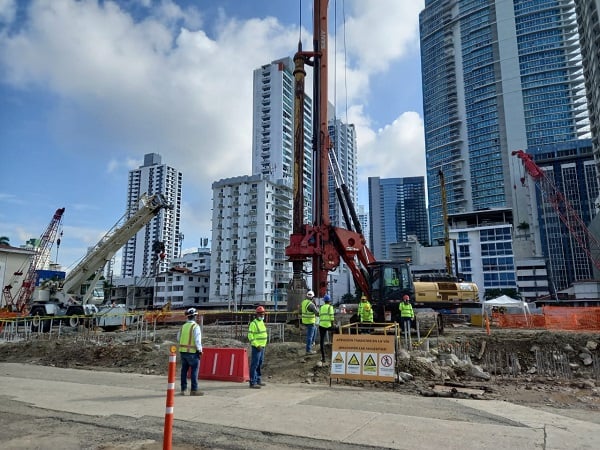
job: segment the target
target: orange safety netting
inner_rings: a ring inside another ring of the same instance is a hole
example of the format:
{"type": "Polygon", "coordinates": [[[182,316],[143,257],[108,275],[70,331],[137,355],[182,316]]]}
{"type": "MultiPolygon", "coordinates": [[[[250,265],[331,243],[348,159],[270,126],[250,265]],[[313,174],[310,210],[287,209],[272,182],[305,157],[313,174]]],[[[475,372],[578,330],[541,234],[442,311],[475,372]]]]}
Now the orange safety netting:
{"type": "Polygon", "coordinates": [[[542,314],[534,314],[525,316],[524,314],[500,314],[496,313],[492,314],[492,324],[496,325],[503,328],[541,328],[558,330],[600,331],[600,307],[570,307],[544,306],[542,309],[542,314]]]}
{"type": "Polygon", "coordinates": [[[557,330],[584,330],[593,331],[600,330],[600,307],[570,307],[544,306],[542,310],[546,320],[546,328],[557,330]]]}
{"type": "Polygon", "coordinates": [[[525,314],[498,314],[498,326],[508,328],[545,328],[545,319],[544,315],[536,314],[528,314],[526,317],[525,314]]]}

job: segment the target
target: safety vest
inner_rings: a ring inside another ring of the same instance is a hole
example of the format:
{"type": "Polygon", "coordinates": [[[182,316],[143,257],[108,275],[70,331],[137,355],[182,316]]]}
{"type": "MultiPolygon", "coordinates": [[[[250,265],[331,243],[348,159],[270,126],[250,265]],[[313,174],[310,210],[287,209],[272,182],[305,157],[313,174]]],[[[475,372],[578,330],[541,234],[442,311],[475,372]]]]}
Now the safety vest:
{"type": "Polygon", "coordinates": [[[248,339],[252,347],[265,347],[267,343],[267,339],[268,337],[267,332],[267,328],[264,322],[255,318],[249,325],[248,332],[248,339]]]}
{"type": "Polygon", "coordinates": [[[399,304],[399,308],[401,317],[412,318],[414,317],[414,312],[411,304],[403,302],[399,304]]]}
{"type": "Polygon", "coordinates": [[[316,317],[315,313],[309,310],[309,306],[312,302],[312,301],[308,299],[304,299],[301,305],[302,321],[302,323],[306,325],[315,324],[316,322],[316,317]]]}
{"type": "Polygon", "coordinates": [[[320,307],[320,312],[319,317],[320,319],[319,326],[325,328],[330,328],[334,320],[334,307],[330,304],[326,303],[320,307]]]}
{"type": "Polygon", "coordinates": [[[186,322],[182,327],[180,334],[179,345],[179,352],[196,353],[197,349],[196,344],[194,340],[194,332],[193,334],[194,327],[198,326],[198,324],[194,322],[186,322]]]}
{"type": "Polygon", "coordinates": [[[358,312],[359,318],[361,322],[373,322],[373,310],[370,303],[367,301],[363,302],[360,302],[359,305],[358,312]]]}

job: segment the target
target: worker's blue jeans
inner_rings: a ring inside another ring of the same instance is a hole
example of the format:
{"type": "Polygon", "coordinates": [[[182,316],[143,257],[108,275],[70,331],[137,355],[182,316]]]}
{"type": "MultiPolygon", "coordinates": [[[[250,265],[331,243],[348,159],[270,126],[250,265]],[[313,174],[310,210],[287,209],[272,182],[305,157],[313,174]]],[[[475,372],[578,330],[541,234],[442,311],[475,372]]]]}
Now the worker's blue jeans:
{"type": "Polygon", "coordinates": [[[312,351],[312,347],[314,343],[316,335],[316,325],[314,324],[306,324],[306,334],[307,332],[306,341],[306,352],[308,352],[312,351]]]}
{"type": "Polygon", "coordinates": [[[181,360],[181,373],[180,375],[181,391],[186,391],[187,387],[187,373],[191,368],[191,391],[198,391],[198,376],[200,361],[200,355],[197,353],[184,352],[180,352],[181,360]]]}
{"type": "Polygon", "coordinates": [[[410,332],[412,319],[411,317],[401,317],[401,323],[402,331],[405,332],[410,332]]]}
{"type": "Polygon", "coordinates": [[[252,346],[251,354],[250,375],[250,385],[261,384],[261,369],[264,359],[265,348],[263,346],[260,350],[256,347],[252,346]]]}

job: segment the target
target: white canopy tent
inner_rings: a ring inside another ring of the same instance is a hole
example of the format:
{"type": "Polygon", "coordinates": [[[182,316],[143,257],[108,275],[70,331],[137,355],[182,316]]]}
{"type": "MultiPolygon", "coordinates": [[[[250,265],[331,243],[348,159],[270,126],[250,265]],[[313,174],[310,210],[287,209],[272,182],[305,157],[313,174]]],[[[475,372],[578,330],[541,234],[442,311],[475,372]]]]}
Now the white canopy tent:
{"type": "MultiPolygon", "coordinates": [[[[530,312],[528,303],[520,300],[514,299],[506,295],[501,296],[487,301],[482,302],[482,309],[481,311],[482,317],[485,317],[486,307],[492,308],[493,307],[515,308],[520,308],[523,312],[527,323],[529,326],[529,320],[530,312]]],[[[483,327],[483,320],[482,325],[483,327]]]]}

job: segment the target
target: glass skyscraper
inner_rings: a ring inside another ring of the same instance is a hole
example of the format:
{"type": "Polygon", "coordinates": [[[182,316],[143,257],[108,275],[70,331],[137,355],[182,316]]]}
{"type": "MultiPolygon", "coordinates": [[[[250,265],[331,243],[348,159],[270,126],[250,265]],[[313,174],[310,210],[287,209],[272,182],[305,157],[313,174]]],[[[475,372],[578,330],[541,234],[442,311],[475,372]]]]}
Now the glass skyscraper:
{"type": "Polygon", "coordinates": [[[528,227],[530,233],[513,233],[515,258],[543,257],[542,232],[543,221],[538,210],[534,182],[522,183],[526,176],[521,162],[511,152],[576,141],[589,136],[589,122],[573,0],[427,0],[420,16],[420,31],[428,193],[432,241],[443,237],[442,197],[438,171],[444,171],[448,213],[455,214],[499,208],[510,208],[513,213],[513,223],[528,227]]]}
{"type": "MultiPolygon", "coordinates": [[[[426,155],[431,231],[434,240],[443,236],[441,193],[438,171],[444,170],[449,214],[499,207],[512,207],[517,223],[526,221],[535,229],[538,218],[526,200],[534,195],[525,192],[519,181],[522,175],[521,163],[511,155],[512,151],[529,147],[575,140],[590,135],[581,63],[578,54],[578,36],[573,1],[545,0],[426,0],[420,19],[426,155]]],[[[535,246],[529,252],[540,253],[539,233],[536,233],[535,246]]]]}
{"type": "Polygon", "coordinates": [[[427,210],[425,200],[425,184],[424,177],[414,177],[382,179],[378,177],[369,177],[368,184],[370,235],[370,248],[377,259],[390,259],[389,248],[390,244],[407,241],[410,234],[416,236],[421,244],[429,244],[427,210]]]}

